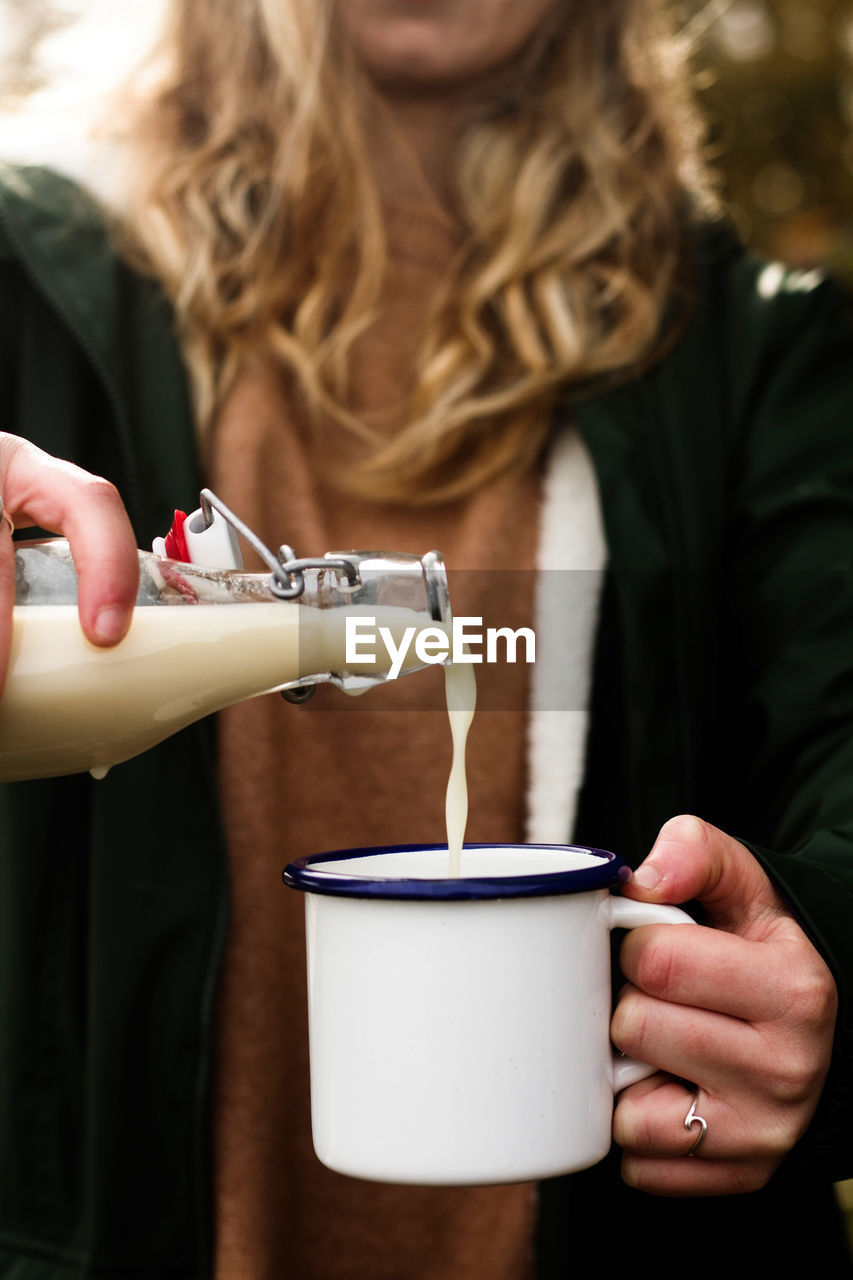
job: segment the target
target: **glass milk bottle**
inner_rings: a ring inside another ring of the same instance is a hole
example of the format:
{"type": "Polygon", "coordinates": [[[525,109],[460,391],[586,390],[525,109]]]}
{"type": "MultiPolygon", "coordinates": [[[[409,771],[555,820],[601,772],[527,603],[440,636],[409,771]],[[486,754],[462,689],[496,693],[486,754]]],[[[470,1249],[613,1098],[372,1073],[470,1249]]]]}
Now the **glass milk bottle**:
{"type": "MultiPolygon", "coordinates": [[[[219,545],[218,563],[237,563],[235,529],[252,543],[270,567],[270,574],[246,574],[238,568],[207,567],[139,551],[140,587],[128,635],[113,649],[97,648],[84,638],[77,614],[77,579],[68,543],[61,539],[15,544],[16,593],[11,656],[0,711],[0,780],[8,781],[85,771],[101,778],[110,767],[145,750],[199,718],[250,697],[279,689],[290,701],[305,701],[319,682],[329,681],[356,694],[386,679],[391,659],[386,645],[352,647],[360,658],[347,661],[348,619],[372,619],[399,643],[407,628],[449,623],[450,615],[446,576],[441,555],[432,551],[421,558],[384,552],[330,553],[318,560],[299,560],[286,545],[274,556],[210,491],[202,491],[202,509],[187,519],[187,528],[219,545]]],[[[407,673],[423,666],[410,643],[400,673],[407,673]]]]}

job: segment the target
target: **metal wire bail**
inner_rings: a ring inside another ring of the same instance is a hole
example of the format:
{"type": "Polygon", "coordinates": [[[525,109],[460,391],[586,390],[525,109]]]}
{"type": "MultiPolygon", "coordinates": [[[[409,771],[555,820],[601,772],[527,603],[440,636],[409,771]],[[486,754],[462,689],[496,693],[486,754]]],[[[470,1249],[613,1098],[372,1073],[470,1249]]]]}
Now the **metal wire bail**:
{"type": "Polygon", "coordinates": [[[200,505],[205,528],[209,528],[213,521],[213,511],[218,512],[259,555],[271,571],[270,589],[277,598],[285,600],[295,599],[302,595],[305,585],[304,572],[309,569],[333,569],[343,576],[349,586],[356,586],[360,581],[358,570],[353,562],[341,557],[297,558],[293,548],[284,543],[275,555],[248,526],[220,499],[210,490],[206,488],[200,491],[200,505]]]}

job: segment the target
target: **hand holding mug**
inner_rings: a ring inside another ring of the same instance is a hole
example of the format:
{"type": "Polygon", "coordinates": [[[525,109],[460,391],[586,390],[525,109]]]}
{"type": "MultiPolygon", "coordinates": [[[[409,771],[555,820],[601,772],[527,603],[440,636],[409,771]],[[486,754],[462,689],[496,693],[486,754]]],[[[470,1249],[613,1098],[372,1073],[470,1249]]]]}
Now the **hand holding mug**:
{"type": "Polygon", "coordinates": [[[713,927],[676,931],[648,925],[626,936],[620,966],[629,983],[621,995],[611,1026],[612,1041],[625,1052],[657,1066],[662,1073],[630,1087],[619,1096],[614,1118],[614,1138],[624,1149],[622,1173],[628,1185],[661,1195],[726,1195],[753,1191],[764,1185],[806,1130],[815,1113],[830,1061],[837,1005],[836,986],[829,969],[787,909],[758,862],[742,844],[696,817],[680,816],[665,823],[650,854],[623,893],[646,903],[682,903],[696,898],[705,907],[713,927]],[[693,1114],[707,1122],[707,1133],[693,1160],[686,1158],[700,1136],[698,1126],[684,1127],[691,1101],[681,1079],[697,1087],[693,1114]]]}
{"type": "Polygon", "coordinates": [[[571,1172],[598,1162],[610,1149],[614,1093],[654,1072],[653,1066],[615,1055],[608,1037],[611,1006],[610,930],[653,924],[693,933],[695,923],[677,908],[610,896],[631,874],[615,855],[600,850],[554,846],[465,845],[460,877],[449,876],[449,853],[445,846],[402,846],[310,855],[285,869],[285,883],[306,893],[312,1124],[316,1154],[330,1169],[364,1178],[432,1185],[514,1182],[571,1172]]]}

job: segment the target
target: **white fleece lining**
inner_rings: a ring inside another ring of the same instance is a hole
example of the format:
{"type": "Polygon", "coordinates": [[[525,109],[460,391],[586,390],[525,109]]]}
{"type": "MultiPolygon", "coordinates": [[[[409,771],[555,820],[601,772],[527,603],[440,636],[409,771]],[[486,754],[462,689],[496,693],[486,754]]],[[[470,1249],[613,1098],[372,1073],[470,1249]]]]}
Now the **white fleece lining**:
{"type": "Polygon", "coordinates": [[[571,840],[585,761],[594,642],[607,554],[607,548],[595,471],[588,452],[578,432],[571,427],[562,432],[552,446],[544,480],[537,561],[537,579],[534,609],[536,661],[532,669],[530,714],[528,720],[528,774],[526,840],[536,843],[564,843],[571,840]]]}

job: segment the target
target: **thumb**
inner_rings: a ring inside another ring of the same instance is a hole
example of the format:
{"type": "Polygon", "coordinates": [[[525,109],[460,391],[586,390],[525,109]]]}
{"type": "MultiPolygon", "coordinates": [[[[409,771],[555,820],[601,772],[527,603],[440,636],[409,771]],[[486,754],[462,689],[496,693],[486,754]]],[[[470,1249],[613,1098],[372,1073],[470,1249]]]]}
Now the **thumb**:
{"type": "Polygon", "coordinates": [[[681,815],[672,818],[663,825],[650,853],[622,892],[628,896],[646,901],[678,904],[691,900],[700,901],[710,916],[710,922],[720,928],[743,935],[749,932],[749,926],[771,915],[776,916],[783,910],[782,903],[762,867],[746,847],[719,829],[692,815],[681,815]]]}

